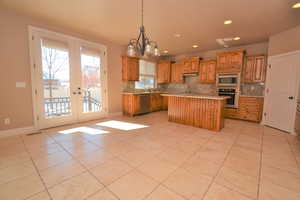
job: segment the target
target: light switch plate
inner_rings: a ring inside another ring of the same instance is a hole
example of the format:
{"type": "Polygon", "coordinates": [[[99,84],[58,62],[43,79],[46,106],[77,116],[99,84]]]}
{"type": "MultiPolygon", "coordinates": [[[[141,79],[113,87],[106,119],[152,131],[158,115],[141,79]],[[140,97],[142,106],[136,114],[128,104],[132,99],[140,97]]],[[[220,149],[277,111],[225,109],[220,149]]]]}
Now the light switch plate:
{"type": "Polygon", "coordinates": [[[25,88],[26,86],[26,82],[16,82],[16,87],[19,88],[25,88]]]}

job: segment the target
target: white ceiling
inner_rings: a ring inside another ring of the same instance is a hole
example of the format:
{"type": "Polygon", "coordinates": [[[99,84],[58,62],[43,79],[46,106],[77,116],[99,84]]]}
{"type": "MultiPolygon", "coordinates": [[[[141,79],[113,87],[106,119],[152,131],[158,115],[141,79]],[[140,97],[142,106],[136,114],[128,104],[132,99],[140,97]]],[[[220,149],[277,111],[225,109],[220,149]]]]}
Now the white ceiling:
{"type": "MultiPolygon", "coordinates": [[[[157,41],[161,50],[168,49],[170,54],[174,54],[187,53],[195,51],[208,50],[220,48],[215,39],[220,38],[239,36],[242,40],[230,42],[231,46],[247,44],[258,42],[267,41],[269,36],[300,24],[300,9],[293,9],[290,7],[299,0],[184,0],[144,0],[145,25],[147,33],[151,39],[157,41]],[[223,21],[230,18],[233,22],[231,25],[223,25],[223,21]],[[175,33],[181,34],[181,38],[174,38],[175,33]],[[193,43],[200,46],[196,49],[192,48],[193,43]]],[[[62,26],[83,32],[103,38],[121,45],[126,45],[129,39],[137,36],[140,23],[140,8],[141,0],[0,0],[0,5],[26,15],[37,18],[62,26]]]]}

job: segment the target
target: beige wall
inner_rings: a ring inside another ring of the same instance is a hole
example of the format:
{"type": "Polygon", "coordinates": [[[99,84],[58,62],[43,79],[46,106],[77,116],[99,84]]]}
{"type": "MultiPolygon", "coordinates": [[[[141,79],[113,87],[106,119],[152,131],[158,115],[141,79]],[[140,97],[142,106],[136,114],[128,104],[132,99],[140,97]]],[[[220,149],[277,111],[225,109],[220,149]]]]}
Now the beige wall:
{"type": "Polygon", "coordinates": [[[107,42],[99,37],[91,36],[51,24],[24,16],[20,16],[12,12],[0,9],[0,92],[0,130],[4,130],[8,129],[17,128],[29,127],[33,125],[32,101],[30,69],[29,53],[28,30],[28,25],[32,25],[37,27],[44,28],[54,31],[59,32],[106,45],[107,46],[108,70],[108,91],[109,111],[110,113],[121,112],[121,93],[122,89],[121,78],[121,56],[124,51],[124,47],[107,42]],[[16,82],[26,82],[26,88],[16,88],[16,82]],[[7,116],[11,119],[11,125],[4,125],[4,120],[7,116]]]}
{"type": "Polygon", "coordinates": [[[221,48],[216,50],[212,50],[199,52],[187,54],[183,54],[172,57],[172,59],[177,61],[178,60],[188,57],[198,56],[205,60],[210,59],[216,59],[216,55],[218,52],[234,50],[242,49],[246,50],[248,56],[249,55],[268,54],[268,42],[262,42],[264,43],[259,43],[248,45],[234,47],[228,48],[221,48]]]}
{"type": "Polygon", "coordinates": [[[293,28],[272,36],[269,39],[269,49],[268,51],[270,56],[275,55],[281,54],[293,51],[300,50],[300,26],[296,26],[298,27],[293,28]]]}

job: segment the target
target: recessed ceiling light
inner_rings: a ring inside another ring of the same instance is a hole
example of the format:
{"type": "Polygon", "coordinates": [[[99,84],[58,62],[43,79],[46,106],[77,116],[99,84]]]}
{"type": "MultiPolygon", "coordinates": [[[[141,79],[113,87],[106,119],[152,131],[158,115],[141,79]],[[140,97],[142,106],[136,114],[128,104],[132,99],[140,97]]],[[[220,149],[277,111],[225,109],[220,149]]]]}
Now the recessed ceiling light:
{"type": "Polygon", "coordinates": [[[177,33],[173,35],[175,36],[174,37],[178,38],[182,36],[178,33],[177,33]]]}
{"type": "Polygon", "coordinates": [[[292,6],[292,8],[300,8],[300,2],[297,3],[292,6]]]}
{"type": "Polygon", "coordinates": [[[226,25],[232,24],[232,20],[225,20],[224,23],[226,25]]]}
{"type": "Polygon", "coordinates": [[[234,37],[233,40],[240,40],[240,37],[234,37]]]}
{"type": "Polygon", "coordinates": [[[167,54],[168,52],[168,50],[164,50],[163,53],[167,54]]]}
{"type": "Polygon", "coordinates": [[[198,45],[194,45],[191,47],[195,48],[198,48],[198,45]]]}

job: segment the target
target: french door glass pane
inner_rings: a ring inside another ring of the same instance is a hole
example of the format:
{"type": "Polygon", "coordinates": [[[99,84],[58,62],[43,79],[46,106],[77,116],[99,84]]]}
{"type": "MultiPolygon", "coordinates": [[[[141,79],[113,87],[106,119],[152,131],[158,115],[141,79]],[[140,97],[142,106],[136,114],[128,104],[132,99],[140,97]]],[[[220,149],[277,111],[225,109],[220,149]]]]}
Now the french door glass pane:
{"type": "Polygon", "coordinates": [[[101,70],[100,66],[101,60],[100,54],[101,53],[96,50],[83,47],[81,47],[81,63],[82,85],[83,98],[82,102],[83,110],[84,113],[95,112],[99,112],[102,110],[101,83],[101,75],[100,77],[101,70]]]}
{"type": "Polygon", "coordinates": [[[65,42],[56,41],[48,39],[41,39],[42,65],[42,74],[44,94],[44,112],[45,118],[50,118],[62,116],[71,115],[70,87],[70,76],[69,53],[68,46],[65,42]]]}

